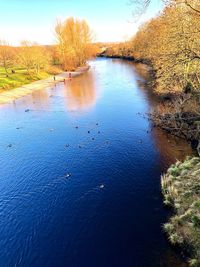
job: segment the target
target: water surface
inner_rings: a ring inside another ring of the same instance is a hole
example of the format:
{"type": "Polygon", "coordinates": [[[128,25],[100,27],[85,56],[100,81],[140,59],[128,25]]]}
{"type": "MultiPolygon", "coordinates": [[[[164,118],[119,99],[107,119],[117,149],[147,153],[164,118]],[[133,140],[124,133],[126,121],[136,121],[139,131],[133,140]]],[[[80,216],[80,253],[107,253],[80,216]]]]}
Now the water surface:
{"type": "Polygon", "coordinates": [[[68,82],[58,84],[51,88],[39,91],[6,105],[0,106],[0,266],[5,267],[23,266],[28,267],[46,266],[51,267],[162,267],[186,267],[180,257],[169,245],[162,231],[162,224],[167,220],[168,212],[163,206],[160,190],[160,175],[175,159],[182,159],[191,152],[189,145],[182,141],[168,136],[161,131],[153,129],[150,122],[143,115],[150,110],[155,103],[144,86],[145,78],[142,68],[128,61],[105,59],[99,59],[92,62],[89,72],[68,82]]]}

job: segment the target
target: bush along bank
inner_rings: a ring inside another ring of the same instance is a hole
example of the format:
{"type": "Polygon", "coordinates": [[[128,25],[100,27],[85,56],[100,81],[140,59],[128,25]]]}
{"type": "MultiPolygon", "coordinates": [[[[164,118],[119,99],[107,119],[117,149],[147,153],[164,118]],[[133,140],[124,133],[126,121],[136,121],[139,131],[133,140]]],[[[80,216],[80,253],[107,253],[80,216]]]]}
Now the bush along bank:
{"type": "Polygon", "coordinates": [[[161,180],[162,192],[164,196],[164,203],[168,206],[173,207],[174,211],[173,216],[169,220],[163,227],[168,236],[169,240],[172,245],[177,245],[181,247],[186,253],[190,257],[189,262],[191,267],[200,267],[200,157],[187,157],[185,161],[183,162],[178,161],[168,169],[167,173],[163,175],[161,180]]]}
{"type": "Polygon", "coordinates": [[[167,100],[161,102],[150,115],[151,120],[152,118],[153,125],[161,128],[167,131],[172,134],[185,139],[193,144],[196,149],[200,138],[200,95],[196,92],[190,92],[188,93],[183,93],[170,98],[167,100]]]}

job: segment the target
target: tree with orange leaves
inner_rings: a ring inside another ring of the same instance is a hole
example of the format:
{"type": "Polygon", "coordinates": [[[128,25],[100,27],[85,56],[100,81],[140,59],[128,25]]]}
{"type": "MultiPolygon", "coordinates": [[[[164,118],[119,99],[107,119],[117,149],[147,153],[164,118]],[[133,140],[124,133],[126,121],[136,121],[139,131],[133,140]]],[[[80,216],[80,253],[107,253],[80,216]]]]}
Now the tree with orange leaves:
{"type": "Polygon", "coordinates": [[[63,22],[58,22],[55,29],[58,42],[58,50],[60,61],[64,70],[72,70],[82,65],[86,64],[87,59],[89,59],[91,55],[91,50],[88,48],[91,46],[92,38],[92,34],[89,26],[86,21],[70,18],[63,22]]]}

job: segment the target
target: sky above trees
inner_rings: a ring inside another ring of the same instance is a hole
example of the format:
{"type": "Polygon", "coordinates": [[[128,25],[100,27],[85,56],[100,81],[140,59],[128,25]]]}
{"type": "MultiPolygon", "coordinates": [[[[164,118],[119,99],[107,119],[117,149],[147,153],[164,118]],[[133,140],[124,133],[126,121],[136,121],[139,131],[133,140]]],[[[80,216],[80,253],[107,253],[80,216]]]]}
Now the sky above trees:
{"type": "Polygon", "coordinates": [[[131,12],[135,9],[135,6],[129,4],[129,0],[78,0],[0,0],[0,7],[1,11],[0,20],[0,38],[5,39],[13,45],[18,45],[21,40],[26,40],[35,41],[41,44],[52,44],[55,40],[54,30],[57,19],[65,19],[71,16],[87,20],[94,32],[96,41],[108,42],[113,41],[122,41],[132,36],[137,30],[138,26],[141,21],[146,20],[151,17],[155,16],[162,7],[161,0],[153,0],[147,12],[139,22],[135,23],[131,12]]]}

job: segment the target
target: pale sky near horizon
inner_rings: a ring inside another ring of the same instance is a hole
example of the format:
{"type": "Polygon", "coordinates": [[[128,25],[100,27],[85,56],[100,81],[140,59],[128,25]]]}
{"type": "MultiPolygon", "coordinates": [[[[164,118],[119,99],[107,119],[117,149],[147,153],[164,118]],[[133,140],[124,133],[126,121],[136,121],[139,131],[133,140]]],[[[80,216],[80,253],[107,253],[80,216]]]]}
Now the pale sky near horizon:
{"type": "MultiPolygon", "coordinates": [[[[134,5],[130,6],[129,2],[130,0],[79,0],[0,0],[0,8],[1,12],[0,19],[0,39],[6,40],[13,45],[18,45],[23,40],[35,41],[40,44],[51,44],[55,42],[54,29],[57,19],[65,19],[72,16],[77,18],[86,19],[95,34],[96,41],[109,42],[123,41],[124,40],[131,37],[137,31],[139,23],[134,23],[132,12],[134,9],[134,5]]],[[[156,15],[162,8],[162,0],[153,0],[151,5],[141,20],[146,20],[156,15]]]]}

